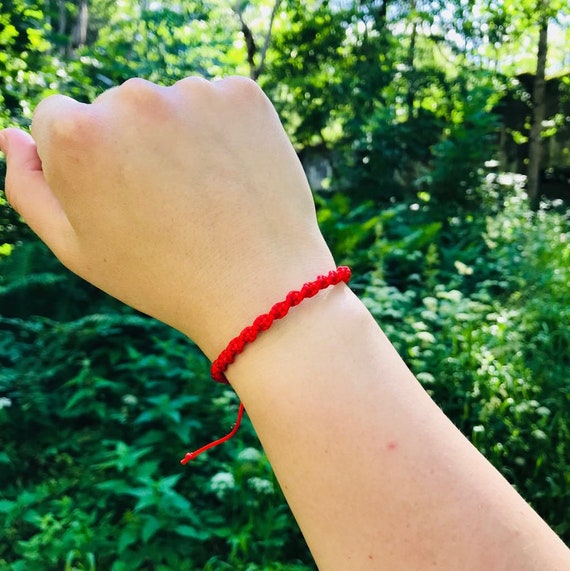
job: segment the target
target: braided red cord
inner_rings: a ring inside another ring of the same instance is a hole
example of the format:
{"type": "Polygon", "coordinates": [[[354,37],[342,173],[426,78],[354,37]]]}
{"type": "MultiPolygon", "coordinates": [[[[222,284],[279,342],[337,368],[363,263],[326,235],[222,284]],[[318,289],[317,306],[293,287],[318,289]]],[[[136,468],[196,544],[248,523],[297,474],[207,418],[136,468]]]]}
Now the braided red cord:
{"type": "Polygon", "coordinates": [[[230,341],[227,347],[211,365],[211,376],[216,382],[228,384],[225,374],[226,369],[234,362],[237,355],[241,353],[247,344],[253,342],[261,332],[269,329],[275,320],[281,319],[286,316],[291,308],[300,304],[303,300],[314,296],[323,289],[341,282],[348,283],[352,271],[346,266],[341,266],[325,275],[319,275],[316,280],[304,284],[301,290],[289,292],[284,300],[275,304],[268,313],[258,316],[251,325],[243,329],[239,335],[230,341]]]}
{"type": "MultiPolygon", "coordinates": [[[[332,285],[336,285],[341,282],[349,283],[351,271],[347,266],[340,266],[335,270],[330,271],[327,275],[319,275],[314,281],[305,283],[300,290],[290,291],[284,300],[273,305],[269,312],[258,316],[250,326],[244,328],[239,335],[231,340],[226,348],[211,365],[211,376],[216,382],[228,384],[225,372],[243,350],[248,343],[252,343],[262,331],[269,329],[275,320],[281,319],[286,316],[291,308],[297,306],[305,299],[313,297],[320,291],[332,285]]],[[[185,464],[207,450],[216,446],[228,440],[234,436],[239,428],[243,416],[244,406],[240,403],[237,419],[235,425],[227,435],[208,444],[191,453],[186,454],[180,463],[185,464]]]]}

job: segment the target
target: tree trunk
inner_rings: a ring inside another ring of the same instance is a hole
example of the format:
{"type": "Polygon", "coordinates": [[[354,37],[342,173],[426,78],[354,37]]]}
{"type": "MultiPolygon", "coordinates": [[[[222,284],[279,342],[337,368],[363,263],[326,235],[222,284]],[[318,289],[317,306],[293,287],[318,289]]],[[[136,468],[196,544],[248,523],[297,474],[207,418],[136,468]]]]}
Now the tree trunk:
{"type": "Polygon", "coordinates": [[[57,31],[60,36],[63,36],[65,33],[67,21],[67,12],[64,0],[58,0],[58,10],[59,14],[57,31]]]}
{"type": "Polygon", "coordinates": [[[275,0],[272,10],[268,27],[267,31],[261,51],[260,56],[260,60],[259,64],[252,75],[252,79],[257,80],[264,70],[267,51],[269,47],[271,39],[274,21],[281,3],[281,0],[275,0]]]}
{"type": "Polygon", "coordinates": [[[415,57],[417,33],[417,21],[415,12],[416,10],[416,0],[412,0],[410,3],[410,10],[412,14],[412,28],[410,38],[410,43],[408,55],[408,72],[409,78],[408,87],[408,91],[406,95],[406,102],[408,110],[408,118],[411,119],[416,115],[414,110],[415,92],[415,57]]]}
{"type": "Polygon", "coordinates": [[[530,203],[533,208],[537,208],[540,196],[540,175],[542,152],[542,127],[545,116],[546,96],[545,70],[546,66],[548,43],[548,17],[544,16],[540,24],[537,59],[537,65],[533,91],[533,115],[529,138],[529,150],[527,176],[527,191],[530,203]]]}
{"type": "Polygon", "coordinates": [[[81,0],[79,5],[77,21],[73,32],[72,43],[74,47],[80,47],[86,44],[87,40],[88,20],[89,15],[88,6],[88,0],[81,0]]]}

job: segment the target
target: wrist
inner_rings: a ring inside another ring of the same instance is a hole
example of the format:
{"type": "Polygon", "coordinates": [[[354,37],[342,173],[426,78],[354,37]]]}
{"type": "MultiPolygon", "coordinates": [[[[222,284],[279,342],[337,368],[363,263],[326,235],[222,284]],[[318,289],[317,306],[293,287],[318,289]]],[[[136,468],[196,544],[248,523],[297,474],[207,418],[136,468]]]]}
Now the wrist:
{"type": "Polygon", "coordinates": [[[291,309],[308,299],[312,298],[321,291],[341,283],[348,283],[351,275],[350,269],[345,266],[341,266],[325,274],[319,275],[314,280],[307,282],[298,290],[291,290],[284,299],[277,302],[266,312],[261,314],[249,325],[242,329],[239,335],[233,338],[213,363],[211,369],[212,378],[217,382],[227,384],[228,382],[225,374],[228,367],[233,364],[238,355],[242,353],[248,344],[253,343],[261,333],[265,332],[277,321],[286,317],[291,309]]]}
{"type": "Polygon", "coordinates": [[[305,283],[313,281],[317,276],[326,274],[336,267],[334,260],[328,249],[314,256],[298,256],[296,260],[289,261],[275,255],[276,262],[259,263],[251,270],[252,264],[248,264],[246,260],[236,260],[228,263],[225,276],[213,281],[216,286],[204,294],[204,303],[193,303],[192,318],[181,330],[197,343],[210,360],[214,361],[233,339],[246,327],[252,324],[257,317],[265,313],[277,302],[284,299],[290,291],[299,290],[305,283]]]}
{"type": "Polygon", "coordinates": [[[315,378],[322,359],[330,361],[331,349],[340,355],[365,325],[370,326],[372,319],[369,313],[349,287],[342,282],[332,287],[321,290],[313,297],[305,300],[297,306],[291,309],[286,317],[276,322],[253,343],[249,344],[226,372],[228,380],[248,407],[251,399],[255,401],[276,398],[296,389],[296,383],[305,384],[310,379],[315,378]]]}

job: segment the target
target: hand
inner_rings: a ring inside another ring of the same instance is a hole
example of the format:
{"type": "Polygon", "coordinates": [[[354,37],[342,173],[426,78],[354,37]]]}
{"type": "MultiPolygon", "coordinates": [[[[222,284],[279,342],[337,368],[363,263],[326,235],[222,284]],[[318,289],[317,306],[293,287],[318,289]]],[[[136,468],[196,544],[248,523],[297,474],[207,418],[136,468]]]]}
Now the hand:
{"type": "Polygon", "coordinates": [[[43,100],[34,113],[31,136],[11,128],[0,133],[0,146],[6,154],[8,166],[6,188],[8,200],[67,267],[106,292],[188,334],[211,358],[250,321],[290,291],[334,267],[333,259],[319,231],[311,195],[303,170],[270,102],[255,83],[236,77],[214,82],[188,77],[167,89],[136,78],[103,94],[89,105],[59,95],[43,100]]]}

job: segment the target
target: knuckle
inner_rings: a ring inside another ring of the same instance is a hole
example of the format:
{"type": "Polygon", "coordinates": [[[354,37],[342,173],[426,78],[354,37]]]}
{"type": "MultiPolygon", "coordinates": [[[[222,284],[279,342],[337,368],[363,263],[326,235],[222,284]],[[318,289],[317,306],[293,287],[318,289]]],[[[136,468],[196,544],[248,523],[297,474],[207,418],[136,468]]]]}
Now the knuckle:
{"type": "Polygon", "coordinates": [[[189,76],[175,82],[174,86],[177,87],[192,89],[198,89],[207,87],[211,86],[211,82],[203,77],[199,76],[189,76]]]}
{"type": "Polygon", "coordinates": [[[65,103],[68,98],[64,96],[57,94],[53,94],[41,100],[36,107],[34,111],[33,117],[33,121],[36,122],[40,119],[43,119],[44,115],[49,115],[51,111],[54,107],[58,107],[65,103]]]}
{"type": "Polygon", "coordinates": [[[233,76],[222,79],[218,82],[221,90],[232,106],[248,116],[253,113],[265,112],[273,107],[264,92],[254,80],[247,77],[233,76]]]}
{"type": "Polygon", "coordinates": [[[52,176],[57,173],[60,175],[68,170],[71,163],[88,162],[89,157],[102,139],[103,131],[103,125],[95,109],[90,105],[63,98],[39,110],[39,114],[35,115],[32,124],[32,134],[37,146],[37,152],[42,162],[46,176],[52,176]]]}
{"type": "Polygon", "coordinates": [[[211,95],[212,83],[208,80],[199,76],[191,76],[182,79],[173,84],[172,89],[174,93],[178,92],[184,97],[194,99],[207,98],[211,95]]]}
{"type": "Polygon", "coordinates": [[[240,115],[243,121],[248,122],[252,121],[257,122],[261,120],[266,121],[273,116],[274,112],[273,106],[265,94],[254,80],[244,77],[231,77],[224,81],[228,82],[224,88],[227,92],[226,96],[230,106],[240,115]]]}
{"type": "Polygon", "coordinates": [[[118,98],[130,105],[140,106],[155,105],[160,98],[163,88],[151,82],[141,78],[128,78],[121,86],[116,89],[115,94],[118,98]]]}
{"type": "Polygon", "coordinates": [[[242,97],[246,99],[256,98],[260,97],[265,98],[265,95],[257,83],[251,78],[238,75],[234,75],[223,79],[222,82],[227,84],[227,89],[239,97],[242,97]]]}
{"type": "Polygon", "coordinates": [[[71,144],[81,141],[85,141],[94,128],[95,121],[89,105],[84,104],[63,96],[52,96],[42,101],[35,110],[32,122],[32,134],[38,143],[38,147],[51,143],[58,144],[71,144]]]}
{"type": "Polygon", "coordinates": [[[153,89],[156,85],[145,79],[137,77],[132,77],[127,79],[119,86],[118,90],[124,94],[128,94],[132,96],[137,96],[143,92],[149,91],[153,89]]]}
{"type": "Polygon", "coordinates": [[[265,94],[254,80],[250,78],[242,76],[229,76],[217,82],[220,88],[227,92],[231,96],[240,101],[246,102],[250,102],[253,100],[265,99],[265,94]]]}
{"type": "Polygon", "coordinates": [[[80,142],[84,143],[89,139],[89,135],[93,132],[94,124],[91,114],[84,109],[75,106],[66,109],[58,115],[57,119],[53,121],[51,129],[51,139],[56,143],[63,143],[74,144],[80,142]]]}

